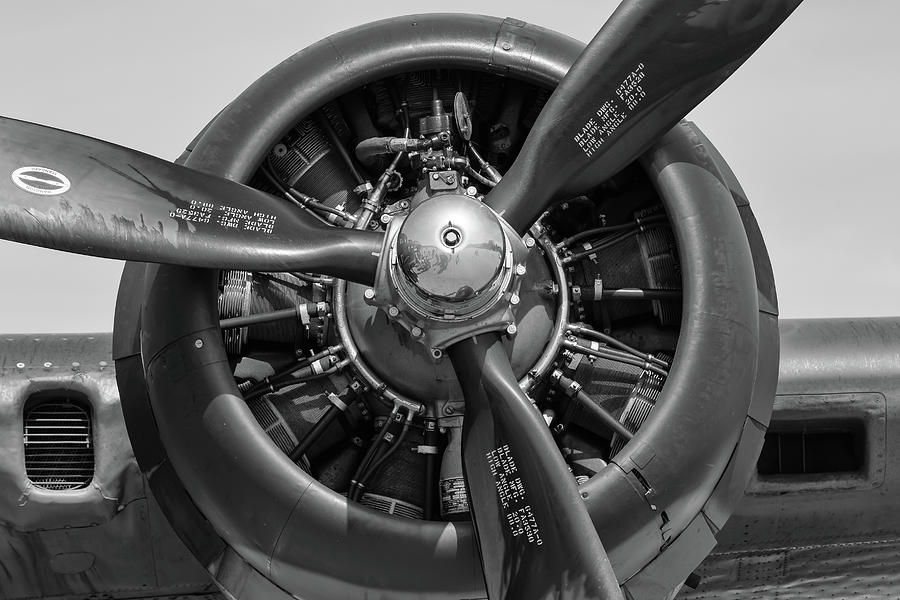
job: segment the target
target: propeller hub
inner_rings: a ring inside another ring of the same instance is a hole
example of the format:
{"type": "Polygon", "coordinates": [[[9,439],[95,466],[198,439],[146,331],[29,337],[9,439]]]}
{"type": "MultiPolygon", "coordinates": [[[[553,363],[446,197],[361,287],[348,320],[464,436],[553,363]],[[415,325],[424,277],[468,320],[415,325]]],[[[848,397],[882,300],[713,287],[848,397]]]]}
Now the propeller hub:
{"type": "Polygon", "coordinates": [[[507,251],[506,237],[494,212],[479,201],[468,196],[452,194],[433,197],[423,202],[405,219],[398,233],[396,245],[396,274],[408,290],[429,304],[450,306],[470,302],[478,296],[490,291],[501,275],[507,251]]]}
{"type": "Polygon", "coordinates": [[[365,296],[365,303],[381,308],[391,321],[405,329],[435,356],[441,356],[439,351],[457,341],[485,331],[505,331],[512,336],[517,329],[515,314],[521,301],[520,295],[522,280],[526,273],[527,248],[521,237],[490,208],[477,199],[456,190],[435,194],[417,203],[405,217],[395,215],[388,227],[374,286],[365,296]]]}

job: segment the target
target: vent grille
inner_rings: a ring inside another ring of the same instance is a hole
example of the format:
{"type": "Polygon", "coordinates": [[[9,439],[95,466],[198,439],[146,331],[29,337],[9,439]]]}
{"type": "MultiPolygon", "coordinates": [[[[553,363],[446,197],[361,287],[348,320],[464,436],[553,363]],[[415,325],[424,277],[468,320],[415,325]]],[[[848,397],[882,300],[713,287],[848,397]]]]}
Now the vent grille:
{"type": "Polygon", "coordinates": [[[763,447],[757,465],[758,474],[766,476],[828,474],[859,472],[864,467],[865,457],[865,442],[861,430],[848,428],[834,428],[834,429],[787,431],[770,431],[766,433],[763,447]]]}
{"type": "Polygon", "coordinates": [[[35,486],[51,490],[68,490],[85,488],[91,483],[94,471],[94,453],[90,413],[83,405],[68,399],[53,399],[40,401],[27,408],[24,421],[24,443],[26,475],[35,486]]]}

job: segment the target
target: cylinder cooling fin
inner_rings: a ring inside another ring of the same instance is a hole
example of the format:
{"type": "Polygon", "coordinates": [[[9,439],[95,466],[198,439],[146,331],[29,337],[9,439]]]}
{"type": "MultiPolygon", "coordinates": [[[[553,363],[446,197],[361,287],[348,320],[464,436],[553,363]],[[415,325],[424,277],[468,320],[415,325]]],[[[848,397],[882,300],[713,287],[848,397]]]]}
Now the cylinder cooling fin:
{"type": "Polygon", "coordinates": [[[278,196],[330,224],[381,231],[399,259],[394,274],[405,279],[404,296],[379,279],[370,287],[309,273],[215,271],[129,264],[123,277],[116,317],[116,352],[123,405],[142,469],[181,538],[234,598],[473,598],[485,595],[462,470],[460,439],[467,408],[440,330],[422,331],[423,316],[500,333],[521,387],[535,403],[570,469],[620,582],[635,600],[675,591],[710,549],[736,501],[735,483],[748,479],[767,424],[777,369],[777,313],[768,257],[743,193],[725,162],[694,124],[680,123],[636,162],[601,186],[553,206],[517,245],[495,246],[482,288],[507,303],[494,306],[472,289],[451,295],[448,280],[427,279],[453,250],[469,242],[467,223],[449,221],[440,231],[440,253],[409,246],[416,223],[405,219],[418,207],[478,203],[505,173],[555,86],[581,49],[577,42],[519,21],[457,15],[429,15],[395,19],[348,31],[308,48],[262,77],[206,129],[186,158],[186,165],[238,180],[278,196]],[[446,299],[473,301],[471,313],[455,313],[446,299]],[[512,50],[493,52],[504,39],[512,50]]]}

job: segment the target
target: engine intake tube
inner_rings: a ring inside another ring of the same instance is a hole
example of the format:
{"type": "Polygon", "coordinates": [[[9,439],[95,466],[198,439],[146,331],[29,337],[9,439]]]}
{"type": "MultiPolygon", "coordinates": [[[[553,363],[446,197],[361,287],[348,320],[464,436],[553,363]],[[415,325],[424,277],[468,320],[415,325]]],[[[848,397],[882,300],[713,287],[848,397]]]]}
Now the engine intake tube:
{"type": "Polygon", "coordinates": [[[450,135],[445,131],[438,134],[422,138],[384,137],[375,137],[361,141],[356,147],[355,152],[357,157],[361,162],[366,163],[378,156],[394,154],[398,152],[413,152],[446,147],[450,142],[450,135]]]}

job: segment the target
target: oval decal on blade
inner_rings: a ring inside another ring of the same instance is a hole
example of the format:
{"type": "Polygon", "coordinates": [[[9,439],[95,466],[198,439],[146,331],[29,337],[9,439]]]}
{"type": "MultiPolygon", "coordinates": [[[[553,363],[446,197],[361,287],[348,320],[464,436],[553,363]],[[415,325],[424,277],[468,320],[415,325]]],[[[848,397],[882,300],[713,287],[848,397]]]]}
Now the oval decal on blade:
{"type": "Polygon", "coordinates": [[[11,173],[11,179],[18,187],[30,193],[41,195],[56,195],[64,193],[70,189],[71,184],[68,178],[60,172],[45,167],[35,166],[20,167],[11,173]]]}

